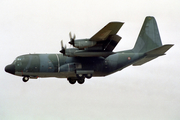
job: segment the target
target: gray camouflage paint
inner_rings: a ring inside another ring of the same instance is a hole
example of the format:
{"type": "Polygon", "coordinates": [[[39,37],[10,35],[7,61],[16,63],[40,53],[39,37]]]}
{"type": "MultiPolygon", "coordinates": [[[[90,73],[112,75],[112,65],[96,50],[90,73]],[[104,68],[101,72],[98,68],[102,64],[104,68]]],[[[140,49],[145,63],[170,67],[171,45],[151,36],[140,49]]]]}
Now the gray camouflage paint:
{"type": "MultiPolygon", "coordinates": [[[[13,63],[5,68],[6,71],[13,74],[20,76],[27,76],[31,78],[43,77],[47,77],[70,78],[74,78],[78,77],[76,75],[80,73],[80,74],[84,73],[86,74],[90,73],[94,76],[105,76],[121,70],[126,67],[133,64],[134,65],[141,65],[149,61],[162,55],[169,49],[174,45],[166,45],[162,46],[162,45],[157,25],[156,21],[154,17],[146,17],[136,43],[133,49],[124,51],[116,52],[106,57],[100,57],[102,56],[94,57],[70,57],[60,54],[30,54],[24,55],[17,57],[13,63]]],[[[115,47],[119,40],[119,37],[118,40],[113,46],[112,49],[115,47]]]]}
{"type": "Polygon", "coordinates": [[[143,56],[143,54],[139,54],[138,56],[133,53],[130,53],[133,51],[123,51],[125,52],[121,52],[108,56],[110,57],[105,58],[101,57],[88,58],[74,57],[70,57],[64,56],[61,54],[30,54],[24,55],[17,57],[13,63],[15,66],[15,74],[19,76],[43,77],[57,77],[61,78],[68,77],[76,77],[76,70],[93,70],[94,72],[93,76],[105,76],[112,73],[122,69],[127,66],[133,63],[134,61],[143,56]]]}

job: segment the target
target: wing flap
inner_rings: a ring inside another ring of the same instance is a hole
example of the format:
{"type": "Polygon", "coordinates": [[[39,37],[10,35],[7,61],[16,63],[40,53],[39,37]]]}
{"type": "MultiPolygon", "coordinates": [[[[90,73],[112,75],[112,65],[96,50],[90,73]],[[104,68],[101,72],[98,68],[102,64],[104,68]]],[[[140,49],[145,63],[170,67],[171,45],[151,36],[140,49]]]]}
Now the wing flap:
{"type": "Polygon", "coordinates": [[[114,35],[110,37],[109,40],[110,41],[105,42],[103,46],[103,50],[108,51],[113,51],[113,50],[121,39],[121,37],[117,35],[114,35]]]}

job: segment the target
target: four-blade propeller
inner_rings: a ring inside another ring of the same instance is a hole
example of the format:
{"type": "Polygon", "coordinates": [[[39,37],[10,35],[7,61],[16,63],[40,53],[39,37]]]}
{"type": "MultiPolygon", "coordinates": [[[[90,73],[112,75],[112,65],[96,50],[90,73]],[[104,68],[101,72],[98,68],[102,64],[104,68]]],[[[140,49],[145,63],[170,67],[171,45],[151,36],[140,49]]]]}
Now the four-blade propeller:
{"type": "MultiPolygon", "coordinates": [[[[74,33],[74,36],[72,38],[71,31],[69,34],[70,40],[69,44],[74,46],[74,42],[76,37],[74,33]]],[[[63,40],[61,40],[61,50],[59,52],[63,53],[63,55],[65,55],[66,49],[66,45],[64,48],[63,44],[63,40]]]]}
{"type": "Polygon", "coordinates": [[[69,44],[70,44],[74,46],[75,38],[76,38],[75,33],[73,37],[72,36],[71,31],[69,34],[70,40],[69,44]]]}
{"type": "Polygon", "coordinates": [[[64,56],[66,49],[66,45],[64,48],[63,44],[63,40],[61,40],[61,50],[59,52],[63,53],[64,56]]]}

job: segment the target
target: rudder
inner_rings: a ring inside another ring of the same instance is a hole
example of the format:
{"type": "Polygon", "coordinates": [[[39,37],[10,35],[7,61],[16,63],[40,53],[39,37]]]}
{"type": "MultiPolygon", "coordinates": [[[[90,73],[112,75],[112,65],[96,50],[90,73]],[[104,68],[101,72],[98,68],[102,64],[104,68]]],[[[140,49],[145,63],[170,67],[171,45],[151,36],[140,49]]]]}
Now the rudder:
{"type": "Polygon", "coordinates": [[[145,19],[142,27],[137,40],[135,45],[133,49],[134,52],[140,53],[144,53],[150,51],[159,47],[163,45],[162,44],[158,28],[155,18],[150,16],[147,16],[145,19]]]}

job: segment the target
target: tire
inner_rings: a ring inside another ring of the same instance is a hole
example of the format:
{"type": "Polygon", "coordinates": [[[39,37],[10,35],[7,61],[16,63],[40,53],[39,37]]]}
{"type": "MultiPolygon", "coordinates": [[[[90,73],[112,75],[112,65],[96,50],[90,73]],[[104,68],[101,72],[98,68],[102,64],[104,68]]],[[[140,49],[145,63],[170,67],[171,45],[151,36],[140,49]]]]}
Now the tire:
{"type": "Polygon", "coordinates": [[[27,76],[25,76],[22,78],[23,82],[27,82],[29,79],[29,77],[27,76]]]}
{"type": "Polygon", "coordinates": [[[92,74],[87,74],[84,76],[88,79],[90,79],[92,76],[92,74]]]}
{"type": "Polygon", "coordinates": [[[81,74],[77,74],[75,75],[79,78],[81,78],[85,75],[81,74]]]}
{"type": "Polygon", "coordinates": [[[85,81],[85,79],[83,78],[79,79],[76,81],[80,84],[83,84],[85,81]]]}
{"type": "Polygon", "coordinates": [[[76,82],[76,80],[74,79],[68,78],[69,83],[71,84],[75,84],[76,82]]]}

